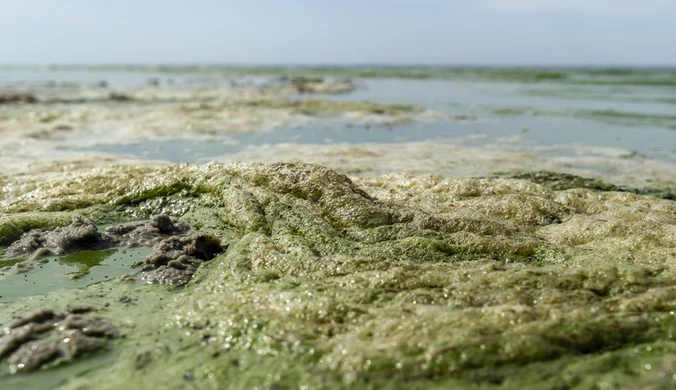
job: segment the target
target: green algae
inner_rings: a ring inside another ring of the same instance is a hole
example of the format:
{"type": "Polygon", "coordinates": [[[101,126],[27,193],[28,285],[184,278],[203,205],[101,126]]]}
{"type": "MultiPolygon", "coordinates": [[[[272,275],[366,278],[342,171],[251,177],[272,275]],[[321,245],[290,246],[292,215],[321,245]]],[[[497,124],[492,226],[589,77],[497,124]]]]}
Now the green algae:
{"type": "Polygon", "coordinates": [[[310,116],[336,114],[346,112],[360,112],[369,114],[386,115],[392,115],[404,113],[420,113],[422,110],[413,106],[407,105],[382,104],[378,103],[353,101],[341,101],[317,99],[308,99],[306,100],[255,100],[244,103],[248,106],[263,108],[287,109],[310,116]]]}
{"type": "MultiPolygon", "coordinates": [[[[107,366],[115,363],[120,356],[120,350],[125,338],[132,336],[136,339],[140,333],[157,334],[163,312],[164,300],[168,298],[166,289],[156,286],[141,286],[118,278],[104,283],[96,283],[80,289],[63,289],[48,295],[37,295],[28,297],[16,302],[0,303],[0,322],[5,323],[11,319],[45,307],[63,308],[73,304],[82,305],[92,305],[97,308],[96,315],[116,325],[122,336],[122,340],[115,340],[110,343],[112,347],[102,353],[97,353],[74,363],[25,375],[8,375],[7,365],[0,365],[0,387],[5,388],[53,388],[70,382],[85,373],[103,369],[107,366]],[[139,304],[139,295],[143,296],[142,304],[139,304]]],[[[148,343],[144,341],[143,346],[148,348],[148,343]]],[[[127,388],[134,388],[133,382],[127,388]]]]}
{"type": "Polygon", "coordinates": [[[506,116],[540,116],[567,117],[587,119],[601,122],[632,126],[641,126],[646,125],[663,127],[676,130],[676,115],[653,114],[634,112],[619,111],[610,109],[606,110],[567,110],[563,111],[545,110],[536,109],[531,107],[504,107],[491,110],[494,114],[506,116]]]}
{"type": "MultiPolygon", "coordinates": [[[[203,265],[186,289],[138,288],[116,280],[88,287],[80,293],[85,303],[100,305],[128,294],[138,300],[133,307],[110,306],[103,315],[127,324],[125,337],[115,342],[114,361],[63,383],[63,388],[185,388],[251,387],[255,386],[329,388],[350,386],[379,388],[434,387],[538,388],[551,386],[588,388],[612,380],[618,386],[664,383],[676,373],[671,356],[676,298],[676,273],[671,266],[676,259],[676,206],[673,201],[619,191],[609,183],[544,172],[519,178],[447,179],[439,176],[350,178],[322,167],[302,164],[212,164],[204,166],[176,166],[164,169],[111,168],[115,181],[105,171],[78,175],[81,192],[73,193],[67,181],[43,182],[23,194],[5,193],[6,198],[23,197],[40,209],[62,197],[70,200],[57,208],[90,215],[96,207],[111,207],[123,217],[164,209],[182,216],[197,232],[214,233],[231,244],[225,253],[203,265]],[[649,376],[645,363],[664,371],[664,376],[649,376]]],[[[79,296],[71,292],[61,296],[47,295],[38,302],[56,305],[79,296]]],[[[3,210],[19,221],[28,210],[8,201],[3,210]]],[[[7,313],[25,309],[39,301],[26,300],[5,307],[7,313]]]]}
{"type": "Polygon", "coordinates": [[[195,106],[183,106],[182,110],[193,114],[197,113],[207,116],[211,116],[216,115],[224,110],[234,109],[238,107],[243,107],[257,109],[287,110],[293,113],[301,114],[309,116],[317,116],[336,115],[344,113],[356,113],[393,116],[393,115],[422,113],[423,109],[409,105],[385,104],[357,101],[348,101],[317,99],[292,100],[286,99],[254,99],[223,105],[216,105],[202,104],[195,106]]]}
{"type": "Polygon", "coordinates": [[[676,104],[676,98],[666,97],[654,97],[632,96],[616,96],[610,93],[606,94],[595,93],[578,89],[564,90],[542,90],[535,89],[531,90],[524,90],[519,93],[530,96],[549,97],[576,100],[592,100],[622,102],[643,103],[676,104]]]}
{"type": "Polygon", "coordinates": [[[626,186],[620,186],[605,182],[599,179],[582,177],[575,175],[545,171],[538,171],[528,173],[510,176],[510,178],[527,180],[544,186],[553,190],[565,190],[577,188],[582,188],[600,191],[606,191],[629,192],[644,195],[651,195],[670,200],[676,200],[676,190],[668,187],[664,188],[634,188],[626,186]]]}
{"type": "Polygon", "coordinates": [[[531,172],[524,174],[512,176],[511,178],[527,180],[539,184],[544,185],[548,188],[559,191],[577,188],[582,188],[603,191],[619,191],[621,187],[603,181],[599,179],[590,178],[586,178],[574,175],[545,171],[539,171],[537,172],[531,172]]]}
{"type": "Polygon", "coordinates": [[[639,123],[648,121],[649,122],[661,123],[662,122],[670,124],[670,127],[676,128],[676,115],[667,115],[647,114],[631,112],[627,112],[612,110],[595,110],[582,113],[580,116],[594,118],[603,118],[623,120],[639,123]]]}
{"type": "Polygon", "coordinates": [[[0,214],[0,245],[7,245],[16,240],[25,232],[35,229],[44,229],[51,230],[57,227],[69,225],[76,214],[64,213],[55,213],[31,212],[29,213],[23,213],[19,215],[15,214],[0,214]]]}

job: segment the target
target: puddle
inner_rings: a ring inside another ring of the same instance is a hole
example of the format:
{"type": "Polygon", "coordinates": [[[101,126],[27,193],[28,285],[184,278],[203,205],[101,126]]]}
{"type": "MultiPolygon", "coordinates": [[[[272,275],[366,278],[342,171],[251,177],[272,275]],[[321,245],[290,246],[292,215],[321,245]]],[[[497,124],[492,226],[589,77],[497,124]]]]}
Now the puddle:
{"type": "Polygon", "coordinates": [[[338,123],[297,127],[282,127],[270,132],[253,133],[233,136],[227,141],[220,142],[216,141],[154,140],[131,144],[105,144],[79,150],[111,153],[138,158],[194,163],[207,161],[212,158],[236,153],[248,147],[284,143],[313,144],[342,143],[374,143],[405,142],[454,137],[462,137],[472,134],[473,130],[455,122],[445,122],[443,123],[421,123],[394,126],[374,125],[369,126],[338,123]]]}
{"type": "Polygon", "coordinates": [[[28,296],[48,294],[53,291],[65,288],[79,288],[118,277],[127,274],[134,274],[138,271],[130,267],[134,264],[144,259],[151,251],[151,247],[140,247],[136,248],[116,248],[98,251],[92,250],[74,252],[64,256],[49,256],[34,260],[23,258],[0,261],[0,268],[17,264],[27,265],[26,269],[19,272],[13,269],[8,271],[0,272],[0,302],[12,302],[28,296]]]}
{"type": "Polygon", "coordinates": [[[131,144],[110,144],[98,145],[90,148],[76,149],[83,151],[95,151],[114,154],[136,158],[155,160],[162,160],[174,162],[184,162],[195,163],[212,156],[217,156],[226,154],[235,153],[242,148],[217,142],[177,140],[151,140],[143,142],[131,144]]]}
{"type": "MultiPolygon", "coordinates": [[[[572,156],[576,154],[574,145],[583,145],[590,147],[610,147],[631,151],[636,155],[673,161],[676,148],[676,138],[674,132],[657,127],[643,126],[617,126],[572,118],[530,117],[512,117],[488,120],[444,121],[429,123],[416,123],[392,126],[380,125],[367,126],[338,123],[297,127],[282,127],[270,132],[256,133],[233,136],[227,141],[152,140],[131,144],[104,144],[81,150],[110,153],[135,158],[176,162],[201,163],[225,156],[235,154],[247,148],[288,143],[315,145],[321,144],[344,143],[355,144],[436,141],[473,146],[496,144],[511,150],[537,154],[539,147],[564,146],[557,151],[556,156],[572,156]]],[[[550,147],[545,156],[552,156],[550,147]]]]}
{"type": "MultiPolygon", "coordinates": [[[[554,110],[610,110],[659,115],[668,115],[673,113],[673,103],[666,103],[676,98],[676,89],[640,86],[626,86],[620,90],[615,86],[592,85],[576,86],[554,83],[530,84],[481,81],[414,80],[392,79],[376,79],[372,80],[357,80],[357,84],[362,87],[347,95],[320,95],[322,99],[368,101],[392,104],[408,104],[421,105],[434,110],[450,113],[467,113],[467,109],[482,107],[520,106],[554,110]]],[[[316,98],[316,95],[307,98],[316,98]]]]}

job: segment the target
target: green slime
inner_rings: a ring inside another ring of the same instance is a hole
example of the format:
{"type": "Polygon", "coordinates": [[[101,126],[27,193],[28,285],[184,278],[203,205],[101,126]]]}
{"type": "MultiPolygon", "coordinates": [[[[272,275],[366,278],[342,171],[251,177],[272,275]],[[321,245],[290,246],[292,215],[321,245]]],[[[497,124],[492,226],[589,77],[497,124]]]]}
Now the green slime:
{"type": "Polygon", "coordinates": [[[61,307],[74,302],[106,307],[97,314],[119,327],[123,335],[108,352],[56,370],[48,379],[40,373],[20,377],[0,376],[0,383],[80,389],[137,388],[488,388],[673,388],[676,376],[676,343],[673,339],[676,317],[676,202],[649,195],[575,187],[577,180],[547,175],[546,186],[524,178],[451,179],[433,175],[414,177],[396,174],[381,177],[352,179],[320,166],[301,164],[211,164],[202,166],[179,165],[164,169],[116,167],[81,173],[67,180],[29,179],[5,186],[0,196],[0,237],[5,245],[31,228],[54,228],[68,223],[68,217],[78,213],[99,223],[146,218],[159,212],[180,216],[198,232],[214,234],[230,245],[226,252],[202,266],[191,283],[183,289],[137,285],[117,279],[78,290],[63,291],[0,305],[0,323],[38,307],[61,307]]]}

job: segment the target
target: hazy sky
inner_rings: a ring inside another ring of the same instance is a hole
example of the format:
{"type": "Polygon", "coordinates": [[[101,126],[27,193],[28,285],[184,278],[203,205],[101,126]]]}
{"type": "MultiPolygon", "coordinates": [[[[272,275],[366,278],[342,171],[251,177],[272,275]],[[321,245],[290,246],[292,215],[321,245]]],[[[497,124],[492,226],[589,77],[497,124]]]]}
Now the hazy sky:
{"type": "Polygon", "coordinates": [[[535,64],[676,65],[676,0],[278,0],[190,0],[0,0],[0,63],[245,63],[400,63],[467,64],[535,64]]]}

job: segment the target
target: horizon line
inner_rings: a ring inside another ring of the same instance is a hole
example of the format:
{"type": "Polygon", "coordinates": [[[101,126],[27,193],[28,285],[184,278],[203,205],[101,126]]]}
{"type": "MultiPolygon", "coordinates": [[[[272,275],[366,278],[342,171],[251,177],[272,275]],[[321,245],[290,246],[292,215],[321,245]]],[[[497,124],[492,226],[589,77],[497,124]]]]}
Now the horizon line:
{"type": "Polygon", "coordinates": [[[436,63],[398,63],[376,62],[314,62],[304,63],[246,62],[145,62],[141,63],[109,62],[88,62],[76,63],[57,62],[53,63],[0,63],[0,67],[5,68],[40,67],[44,68],[55,67],[140,67],[148,68],[155,67],[167,67],[186,68],[193,67],[216,68],[256,67],[265,68],[287,67],[306,68],[351,67],[381,67],[404,68],[525,68],[610,68],[617,69],[626,68],[667,69],[676,68],[676,64],[636,64],[626,63],[622,64],[584,63],[561,63],[557,64],[545,63],[436,63]]]}

